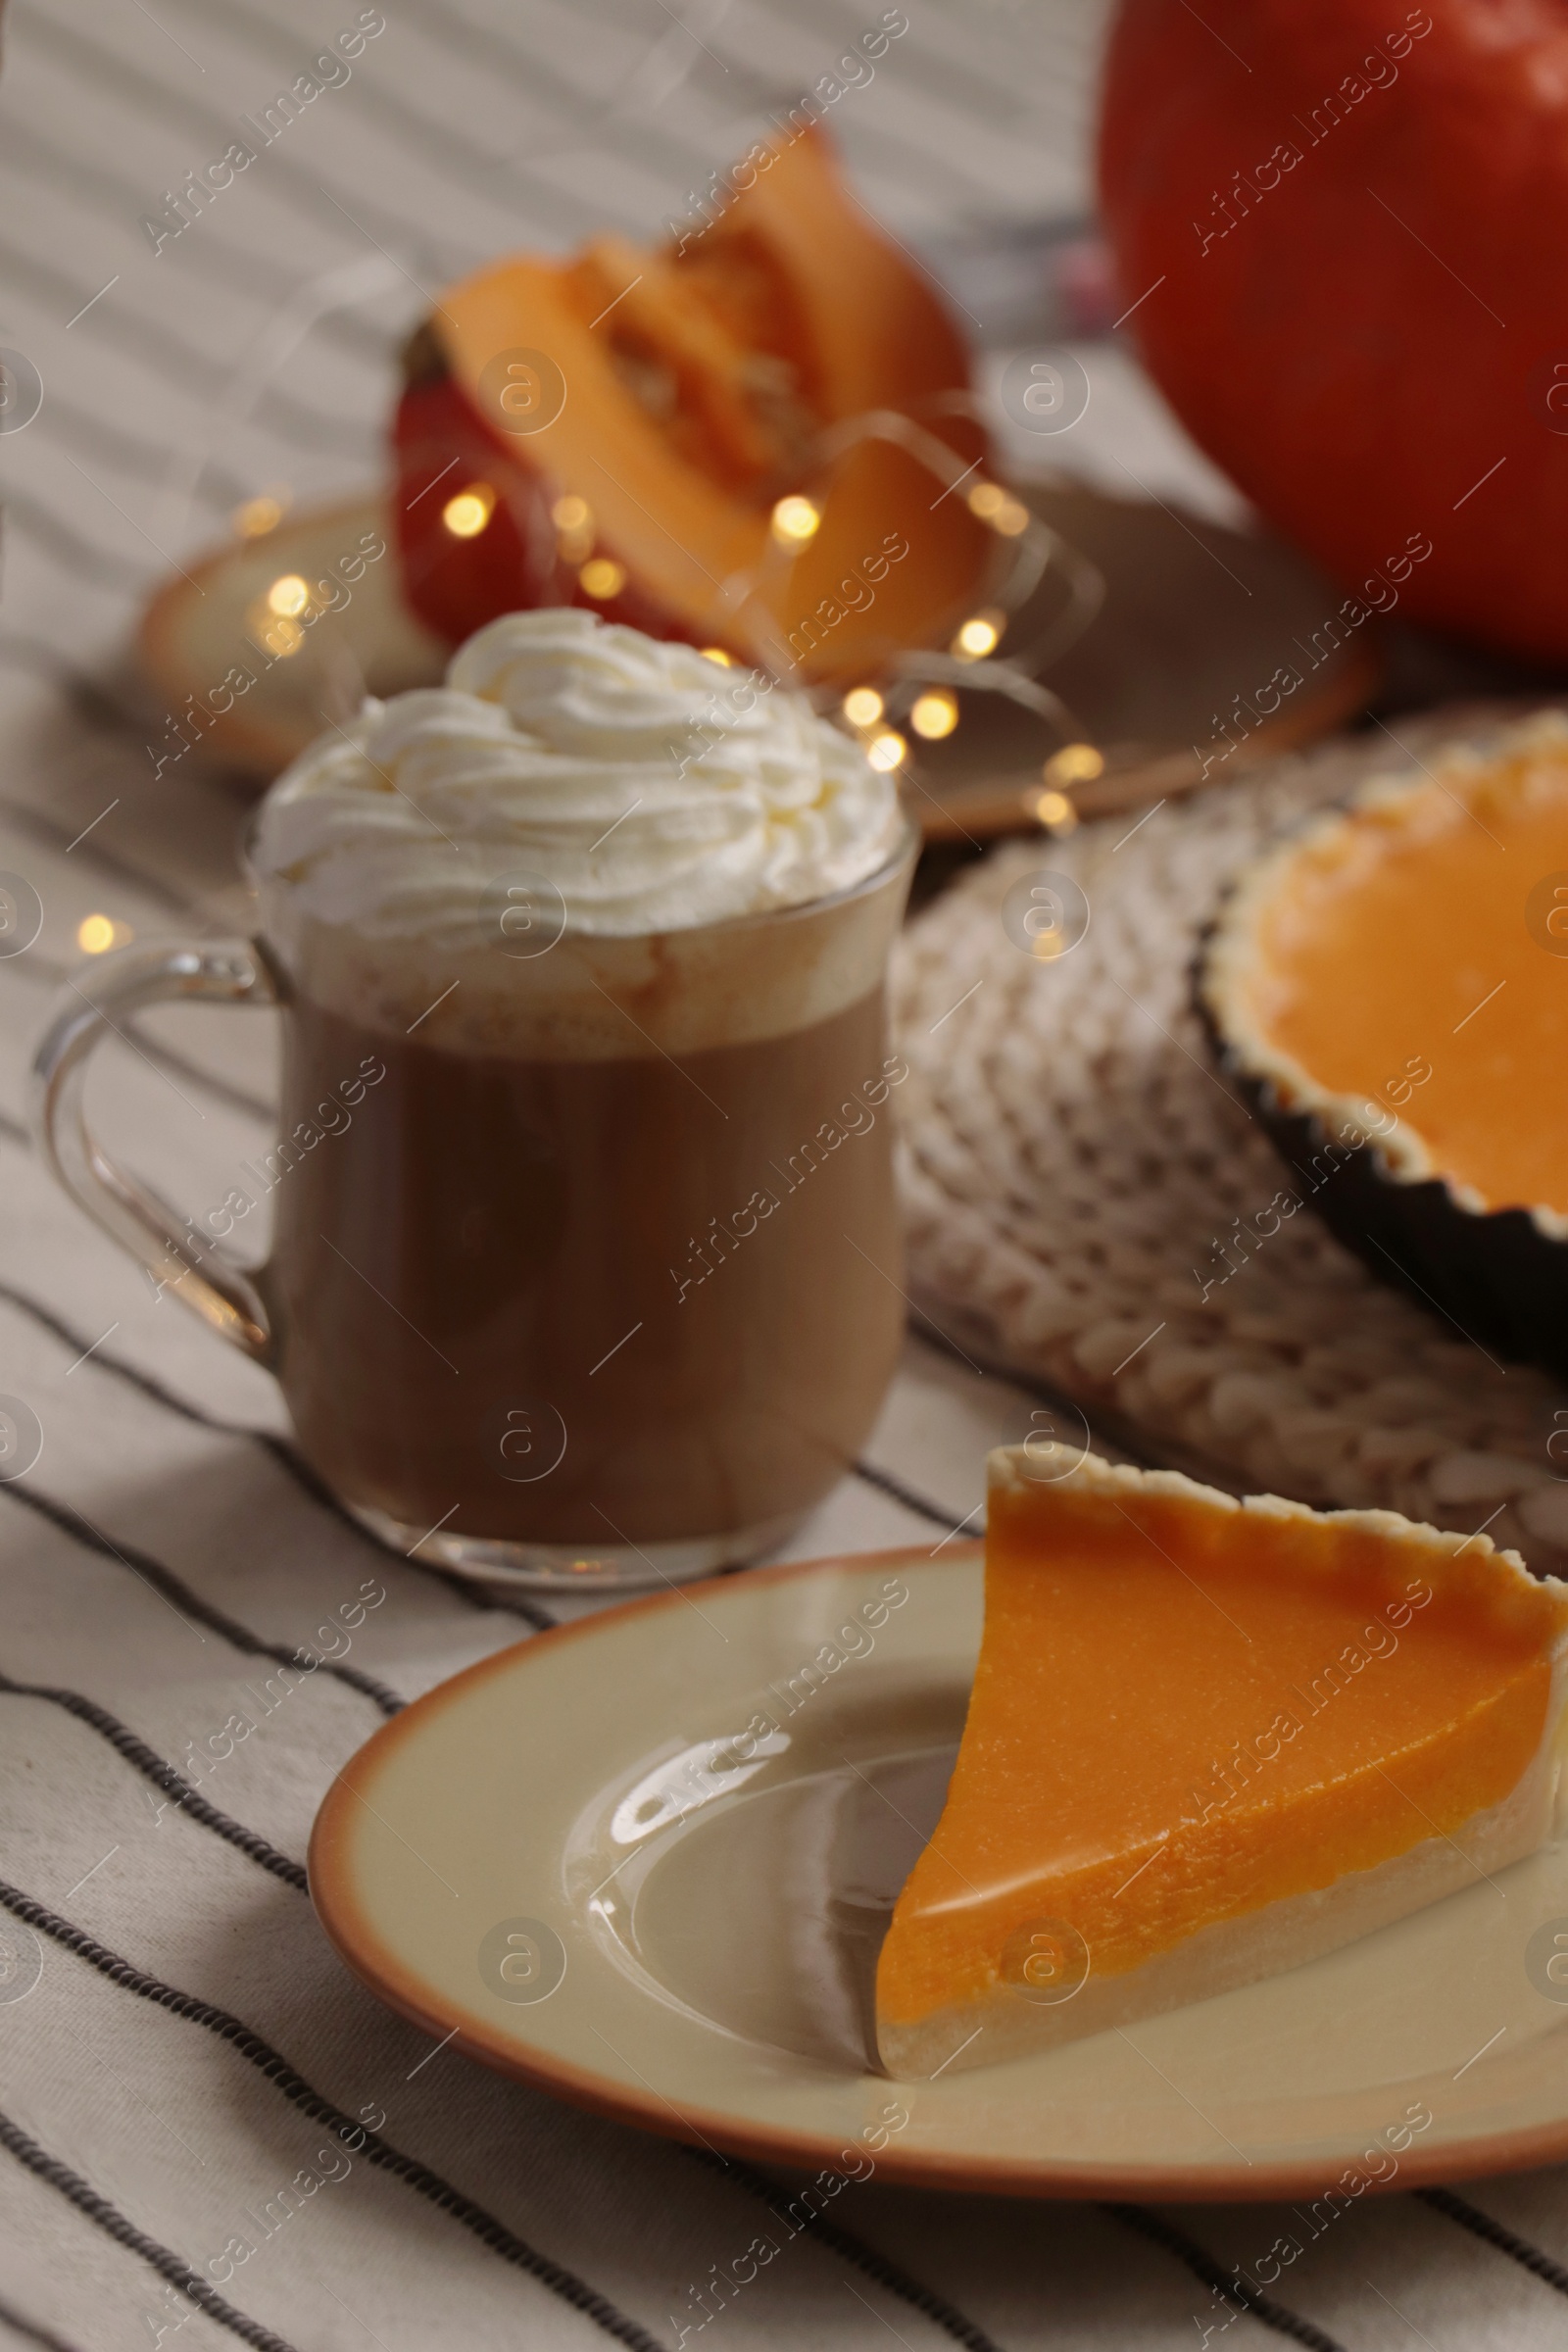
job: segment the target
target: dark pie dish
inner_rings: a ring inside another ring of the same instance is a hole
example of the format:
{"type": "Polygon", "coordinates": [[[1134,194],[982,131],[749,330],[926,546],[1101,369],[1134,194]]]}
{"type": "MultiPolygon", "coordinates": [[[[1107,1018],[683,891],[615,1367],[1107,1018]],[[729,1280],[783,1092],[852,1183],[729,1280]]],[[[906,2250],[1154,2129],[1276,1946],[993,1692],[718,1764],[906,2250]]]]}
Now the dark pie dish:
{"type": "Polygon", "coordinates": [[[1237,876],[1200,948],[1195,975],[1197,1004],[1220,1067],[1281,1152],[1297,1206],[1312,1206],[1346,1247],[1487,1352],[1539,1363],[1568,1379],[1568,723],[1553,710],[1521,721],[1480,747],[1456,743],[1412,776],[1381,777],[1286,835],[1237,876]]]}

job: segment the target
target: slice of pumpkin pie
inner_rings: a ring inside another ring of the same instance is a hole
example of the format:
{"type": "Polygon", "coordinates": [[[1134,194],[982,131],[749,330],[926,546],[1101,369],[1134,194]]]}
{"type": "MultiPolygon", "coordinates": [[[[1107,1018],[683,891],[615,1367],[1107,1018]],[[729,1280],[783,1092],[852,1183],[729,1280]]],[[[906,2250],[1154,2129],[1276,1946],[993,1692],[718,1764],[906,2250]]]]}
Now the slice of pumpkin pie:
{"type": "Polygon", "coordinates": [[[1054,2045],[1291,1969],[1526,1856],[1556,1832],[1565,1744],[1568,1584],[1532,1578],[1515,1554],[1382,1511],[1318,1512],[1269,1495],[1239,1501],[1175,1474],[1113,1466],[1092,1456],[1053,1477],[1061,1449],[1010,1448],[990,1455],[984,1637],[961,1746],[939,1826],[901,1893],[879,1962],[876,2008],[880,2056],[894,2077],[916,2080],[1054,2045]]]}

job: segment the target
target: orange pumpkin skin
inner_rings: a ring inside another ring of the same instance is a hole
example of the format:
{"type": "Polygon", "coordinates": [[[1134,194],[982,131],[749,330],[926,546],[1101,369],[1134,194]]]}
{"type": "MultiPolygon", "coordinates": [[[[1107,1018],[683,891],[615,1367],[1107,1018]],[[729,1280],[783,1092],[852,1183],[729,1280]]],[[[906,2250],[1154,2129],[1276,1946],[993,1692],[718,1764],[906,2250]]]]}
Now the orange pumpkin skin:
{"type": "Polygon", "coordinates": [[[1124,0],[1107,58],[1100,155],[1102,205],[1125,302],[1147,295],[1129,322],[1150,370],[1191,432],[1269,520],[1320,561],[1355,599],[1521,655],[1560,662],[1568,653],[1568,308],[1563,293],[1568,231],[1568,9],[1548,0],[1124,0]],[[1404,551],[1428,540],[1431,553],[1409,564],[1404,551]]]}

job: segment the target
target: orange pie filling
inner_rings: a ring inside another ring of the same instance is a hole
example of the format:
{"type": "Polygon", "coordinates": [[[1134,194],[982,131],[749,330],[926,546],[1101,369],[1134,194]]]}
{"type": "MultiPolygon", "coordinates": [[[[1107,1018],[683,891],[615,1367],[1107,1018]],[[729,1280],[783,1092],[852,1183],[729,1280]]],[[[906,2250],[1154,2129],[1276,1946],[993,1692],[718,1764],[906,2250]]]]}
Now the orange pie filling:
{"type": "Polygon", "coordinates": [[[929,2074],[989,2021],[964,2064],[1087,2032],[1297,1963],[1535,1847],[1551,1831],[1557,1775],[1558,1655],[1568,1642],[1568,1587],[1535,1581],[1484,1538],[1442,1536],[1385,1513],[1317,1514],[1268,1497],[1242,1505],[1172,1474],[1141,1474],[1089,1460],[1068,1479],[1036,1481],[1023,1448],[993,1455],[984,1637],[963,1741],[940,1825],[902,1892],[878,1970],[878,2032],[892,2071],[929,2074]]]}
{"type": "Polygon", "coordinates": [[[1404,1175],[1447,1177],[1469,1207],[1568,1210],[1568,725],[1553,713],[1511,729],[1489,759],[1453,754],[1413,783],[1374,785],[1348,809],[1321,819],[1257,867],[1226,914],[1210,962],[1207,993],[1222,1031],[1291,1107],[1317,1109],[1336,1135],[1348,1123],[1376,1138],[1404,1175]]]}

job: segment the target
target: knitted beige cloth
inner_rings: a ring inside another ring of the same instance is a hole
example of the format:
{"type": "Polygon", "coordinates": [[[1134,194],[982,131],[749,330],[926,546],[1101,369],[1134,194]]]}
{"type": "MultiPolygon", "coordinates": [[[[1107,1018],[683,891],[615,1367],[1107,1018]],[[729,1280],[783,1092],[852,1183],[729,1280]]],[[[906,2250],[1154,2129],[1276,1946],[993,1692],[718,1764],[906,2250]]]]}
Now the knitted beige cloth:
{"type": "Polygon", "coordinates": [[[1198,939],[1236,870],[1284,826],[1378,772],[1408,772],[1438,740],[1487,725],[1474,711],[1430,716],[1277,762],[1255,779],[1084,826],[1064,842],[1041,836],[1004,847],[971,870],[908,929],[898,976],[898,1021],[912,1074],[905,1093],[905,1186],[914,1291],[939,1323],[1139,1432],[1152,1446],[1241,1490],[1271,1490],[1315,1503],[1384,1507],[1518,1547],[1534,1566],[1560,1569],[1568,1546],[1568,1438],[1548,1450],[1561,1398],[1546,1375],[1494,1358],[1376,1277],[1333,1239],[1309,1205],[1309,1192],[1217,1072],[1191,1000],[1198,939]],[[1088,900],[1089,927],[1072,951],[1047,962],[1014,942],[1032,878],[1047,870],[1071,877],[1088,900]]]}

